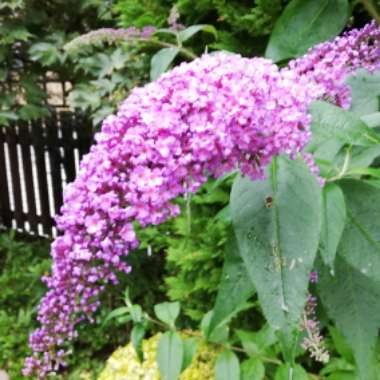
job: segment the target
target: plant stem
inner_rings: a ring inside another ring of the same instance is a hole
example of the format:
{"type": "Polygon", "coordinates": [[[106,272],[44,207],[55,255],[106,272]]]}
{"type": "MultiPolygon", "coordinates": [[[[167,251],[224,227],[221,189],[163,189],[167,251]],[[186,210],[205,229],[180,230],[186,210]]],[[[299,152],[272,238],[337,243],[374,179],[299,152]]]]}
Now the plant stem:
{"type": "Polygon", "coordinates": [[[288,380],[293,380],[293,369],[291,366],[289,369],[288,376],[288,380]]]}
{"type": "Polygon", "coordinates": [[[342,179],[345,175],[348,169],[351,158],[351,147],[347,148],[345,157],[343,165],[339,173],[335,176],[328,179],[327,180],[326,182],[333,182],[337,180],[342,179]]]}
{"type": "Polygon", "coordinates": [[[190,50],[181,46],[158,40],[146,38],[136,38],[136,40],[143,42],[151,43],[164,48],[177,48],[179,49],[179,53],[185,57],[192,60],[197,58],[197,55],[195,54],[190,50]]]}
{"type": "Polygon", "coordinates": [[[362,3],[364,7],[371,16],[376,20],[377,24],[380,24],[380,16],[378,12],[377,11],[376,6],[373,2],[372,0],[361,0],[362,3]]]}
{"type": "MultiPolygon", "coordinates": [[[[277,365],[281,365],[282,363],[280,360],[264,356],[261,355],[257,353],[255,356],[256,357],[259,359],[260,359],[265,362],[271,363],[277,365]]],[[[249,356],[248,352],[242,348],[231,345],[229,345],[219,344],[224,347],[232,350],[238,352],[244,353],[248,355],[249,356]]]]}
{"type": "Polygon", "coordinates": [[[188,192],[186,194],[186,216],[187,226],[187,230],[188,238],[191,234],[191,194],[192,193],[188,192]]]}
{"type": "MultiPolygon", "coordinates": [[[[282,363],[281,361],[277,359],[264,356],[263,356],[258,353],[254,356],[265,362],[270,363],[277,365],[281,365],[282,363]]],[[[147,320],[154,324],[161,327],[165,330],[166,330],[168,326],[152,317],[149,314],[145,313],[144,316],[147,320]]],[[[223,347],[223,348],[230,349],[234,351],[244,353],[247,355],[249,355],[247,351],[242,348],[227,344],[220,343],[216,343],[219,345],[223,347]]],[[[192,336],[198,338],[202,338],[202,334],[201,333],[196,331],[186,330],[187,331],[183,331],[184,335],[192,336]]]]}

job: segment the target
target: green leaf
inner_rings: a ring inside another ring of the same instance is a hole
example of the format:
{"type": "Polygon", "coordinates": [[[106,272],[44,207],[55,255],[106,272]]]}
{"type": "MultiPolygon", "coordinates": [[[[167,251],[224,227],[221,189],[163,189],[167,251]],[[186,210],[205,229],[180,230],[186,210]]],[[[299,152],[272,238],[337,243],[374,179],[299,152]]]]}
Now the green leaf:
{"type": "Polygon", "coordinates": [[[184,353],[182,366],[181,371],[184,371],[191,363],[196,353],[198,344],[198,339],[194,337],[192,337],[183,340],[183,349],[184,353]]]}
{"type": "Polygon", "coordinates": [[[131,58],[130,54],[129,54],[125,52],[120,48],[114,51],[111,56],[111,60],[113,67],[114,70],[120,70],[124,67],[125,67],[126,62],[131,58]]]}
{"type": "Polygon", "coordinates": [[[210,331],[211,331],[222,324],[228,323],[230,319],[240,311],[246,307],[246,301],[255,293],[255,289],[245,266],[245,264],[238,250],[238,246],[234,232],[231,231],[225,253],[225,258],[224,265],[213,314],[213,317],[210,324],[210,331]]]}
{"type": "Polygon", "coordinates": [[[317,159],[315,157],[315,162],[318,166],[320,171],[320,176],[323,178],[332,178],[336,177],[339,173],[340,171],[336,164],[332,162],[327,160],[317,159]]]}
{"type": "Polygon", "coordinates": [[[366,114],[360,117],[362,121],[363,121],[371,128],[375,128],[380,127],[380,112],[374,112],[376,113],[366,114]]]}
{"type": "Polygon", "coordinates": [[[229,350],[224,350],[218,357],[215,364],[215,380],[240,380],[240,366],[239,361],[235,353],[229,350]]]}
{"type": "Polygon", "coordinates": [[[359,376],[361,380],[376,380],[372,373],[375,348],[380,321],[380,303],[378,302],[380,295],[380,284],[365,276],[360,271],[353,267],[346,261],[346,257],[339,252],[336,260],[335,269],[335,276],[331,275],[325,266],[320,269],[320,275],[318,287],[322,302],[326,307],[328,315],[335,321],[338,328],[352,348],[359,371],[359,376]]]}
{"type": "Polygon", "coordinates": [[[321,143],[318,147],[314,147],[312,148],[316,148],[312,150],[314,158],[319,159],[331,161],[333,161],[336,156],[341,149],[342,147],[342,143],[340,140],[336,139],[330,139],[324,141],[322,145],[321,143]]]}
{"type": "Polygon", "coordinates": [[[176,319],[178,318],[180,311],[180,303],[178,302],[163,302],[165,303],[158,304],[154,306],[154,311],[156,315],[159,320],[165,323],[172,328],[174,328],[176,319]]]}
{"type": "Polygon", "coordinates": [[[342,371],[353,372],[355,368],[352,364],[348,362],[344,359],[338,358],[332,358],[322,369],[319,374],[325,376],[327,375],[338,371],[342,371]]]}
{"type": "Polygon", "coordinates": [[[265,375],[265,368],[263,363],[260,359],[254,358],[250,358],[242,363],[241,368],[241,380],[263,380],[265,375]]]}
{"type": "MultiPolygon", "coordinates": [[[[328,329],[333,342],[334,347],[340,356],[350,363],[354,363],[354,359],[352,350],[348,344],[346,340],[342,335],[337,328],[333,326],[329,326],[328,329]]],[[[330,360],[329,364],[332,361],[330,360]]]]}
{"type": "Polygon", "coordinates": [[[0,44],[12,44],[17,41],[28,41],[33,35],[25,27],[25,26],[14,23],[10,20],[9,22],[2,20],[0,27],[0,44]]]}
{"type": "Polygon", "coordinates": [[[132,306],[132,303],[130,295],[130,289],[127,287],[124,292],[124,301],[127,306],[130,307],[132,306]]]}
{"type": "Polygon", "coordinates": [[[347,176],[369,176],[380,179],[380,169],[376,168],[353,168],[347,171],[347,176]]]}
{"type": "Polygon", "coordinates": [[[268,324],[264,324],[264,326],[258,331],[253,334],[255,335],[254,339],[256,343],[261,350],[264,350],[278,342],[277,341],[277,338],[275,332],[275,330],[268,324]]]}
{"type": "Polygon", "coordinates": [[[181,42],[184,42],[191,38],[192,36],[201,31],[206,32],[212,34],[216,39],[217,35],[217,32],[214,26],[210,25],[202,24],[204,25],[193,25],[183,30],[178,33],[178,37],[181,42]]]}
{"type": "Polygon", "coordinates": [[[328,380],[357,380],[357,377],[354,375],[356,374],[349,373],[345,371],[340,371],[330,375],[327,379],[328,380]]]}
{"type": "Polygon", "coordinates": [[[94,91],[92,87],[87,85],[79,85],[74,88],[69,94],[67,99],[70,107],[75,108],[79,108],[85,110],[93,110],[98,108],[102,104],[102,100],[98,92],[94,91]]]}
{"type": "Polygon", "coordinates": [[[256,336],[254,332],[241,330],[236,330],[236,334],[240,340],[243,347],[247,354],[254,357],[260,355],[262,352],[261,348],[260,348],[255,340],[256,336]]]}
{"type": "Polygon", "coordinates": [[[27,104],[23,106],[18,110],[18,114],[21,119],[26,120],[35,119],[40,118],[44,116],[48,116],[50,114],[48,109],[45,107],[32,104],[27,104]]]}
{"type": "Polygon", "coordinates": [[[356,180],[345,180],[340,183],[346,199],[347,221],[345,229],[337,252],[351,265],[364,275],[371,278],[376,281],[380,281],[380,193],[380,189],[367,182],[356,180]]]}
{"type": "Polygon", "coordinates": [[[380,71],[376,71],[375,73],[370,73],[363,69],[359,69],[356,73],[352,75],[347,79],[347,83],[351,86],[352,92],[352,102],[351,109],[356,115],[361,116],[373,113],[379,111],[380,83],[380,71]]]}
{"type": "Polygon", "coordinates": [[[318,43],[329,39],[339,34],[344,27],[349,16],[349,5],[347,0],[320,0],[316,1],[304,0],[292,0],[286,7],[282,15],[278,18],[268,44],[266,51],[265,56],[276,62],[293,57],[299,56],[303,54],[311,47],[318,43]]]}
{"type": "Polygon", "coordinates": [[[140,361],[144,360],[143,359],[142,342],[145,334],[145,330],[144,326],[140,323],[137,323],[133,328],[131,332],[131,340],[134,348],[140,361]]]}
{"type": "Polygon", "coordinates": [[[164,380],[178,380],[181,370],[183,361],[184,353],[183,344],[182,340],[176,332],[171,331],[166,333],[162,335],[158,343],[157,354],[157,361],[161,379],[164,380]]]}
{"type": "Polygon", "coordinates": [[[277,369],[274,380],[290,380],[288,379],[297,380],[309,380],[307,373],[301,366],[297,365],[291,367],[287,364],[280,365],[277,369]]]}
{"type": "Polygon", "coordinates": [[[176,34],[178,33],[174,30],[169,28],[159,28],[161,29],[157,29],[154,33],[154,35],[164,34],[168,34],[174,36],[178,35],[176,34]]]}
{"type": "Polygon", "coordinates": [[[248,331],[240,330],[236,330],[236,333],[245,351],[251,356],[265,355],[265,350],[277,342],[277,338],[274,329],[267,324],[265,324],[263,328],[257,332],[248,331]]]}
{"type": "Polygon", "coordinates": [[[51,43],[45,42],[40,42],[32,45],[28,52],[30,56],[32,61],[39,61],[44,66],[48,66],[57,63],[62,63],[64,59],[63,55],[58,49],[56,45],[51,43]]]}
{"type": "Polygon", "coordinates": [[[119,307],[119,308],[112,310],[103,321],[103,325],[107,324],[111,319],[117,318],[129,314],[129,308],[127,307],[119,307]]]}
{"type": "Polygon", "coordinates": [[[228,341],[229,331],[229,327],[225,324],[220,324],[219,327],[213,328],[211,331],[210,326],[213,316],[213,310],[212,310],[207,313],[204,316],[201,322],[201,330],[204,336],[207,340],[207,341],[215,343],[224,343],[228,341]]]}
{"type": "Polygon", "coordinates": [[[41,102],[47,98],[47,96],[46,91],[43,90],[37,82],[37,77],[33,75],[28,75],[28,77],[27,78],[23,78],[20,82],[25,92],[26,99],[28,103],[43,103],[41,102]]]}
{"type": "MultiPolygon", "coordinates": [[[[232,218],[239,247],[239,251],[245,263],[252,281],[256,287],[264,314],[270,324],[276,329],[298,330],[298,325],[305,303],[310,271],[311,271],[318,246],[321,222],[321,189],[316,179],[302,160],[293,161],[286,157],[278,157],[272,162],[268,179],[254,182],[247,178],[238,178],[234,183],[231,195],[232,218]]],[[[292,337],[287,337],[285,341],[288,347],[293,346],[292,337]]]]}
{"type": "Polygon", "coordinates": [[[218,221],[224,222],[230,224],[232,220],[231,219],[230,210],[230,206],[228,203],[228,205],[221,209],[215,216],[215,220],[218,221]]]}
{"type": "Polygon", "coordinates": [[[95,112],[91,116],[94,127],[95,126],[99,125],[106,117],[114,112],[114,108],[110,106],[104,105],[95,112]]]}
{"type": "Polygon", "coordinates": [[[379,156],[380,156],[380,145],[374,145],[376,146],[366,147],[353,147],[352,149],[350,163],[350,168],[366,167],[371,165],[375,159],[379,156]]]}
{"type": "Polygon", "coordinates": [[[134,323],[138,323],[142,322],[143,318],[143,314],[142,309],[140,305],[134,305],[130,307],[130,311],[131,317],[134,323]]]}
{"type": "Polygon", "coordinates": [[[380,143],[380,140],[378,135],[362,121],[352,113],[343,109],[322,101],[317,101],[312,103],[309,109],[312,116],[312,122],[311,129],[313,134],[312,137],[312,141],[309,147],[312,151],[317,149],[327,141],[332,139],[336,139],[340,141],[342,145],[347,144],[353,145],[372,146],[380,143]]]}
{"type": "Polygon", "coordinates": [[[0,111],[0,123],[7,125],[8,125],[9,121],[13,121],[18,120],[19,117],[18,116],[15,112],[9,111],[0,111]]]}
{"type": "Polygon", "coordinates": [[[7,77],[9,70],[8,70],[4,68],[0,68],[0,81],[5,81],[7,77]]]}
{"type": "Polygon", "coordinates": [[[380,180],[376,179],[372,179],[368,180],[364,180],[363,182],[370,184],[370,185],[380,189],[380,180]]]}
{"type": "Polygon", "coordinates": [[[152,57],[151,62],[150,78],[152,81],[155,80],[168,69],[170,65],[173,61],[177,55],[179,53],[180,49],[176,47],[171,47],[169,48],[164,48],[159,51],[152,57]]]}
{"type": "Polygon", "coordinates": [[[320,246],[320,252],[325,264],[330,266],[333,270],[337,248],[339,243],[345,226],[346,214],[345,202],[343,193],[339,186],[333,183],[329,183],[323,189],[323,209],[322,224],[320,246]]]}
{"type": "Polygon", "coordinates": [[[115,68],[113,60],[115,58],[108,54],[102,53],[92,54],[90,57],[80,59],[79,63],[76,65],[75,70],[77,71],[82,70],[86,73],[90,73],[90,74],[99,78],[102,78],[108,75],[110,75],[114,72],[115,68]]]}

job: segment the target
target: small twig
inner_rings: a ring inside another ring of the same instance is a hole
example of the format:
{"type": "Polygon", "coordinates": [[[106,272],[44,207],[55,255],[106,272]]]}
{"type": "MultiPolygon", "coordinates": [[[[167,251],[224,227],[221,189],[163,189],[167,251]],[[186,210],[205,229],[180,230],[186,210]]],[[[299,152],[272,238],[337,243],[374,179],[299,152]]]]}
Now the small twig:
{"type": "Polygon", "coordinates": [[[149,43],[156,44],[157,46],[173,48],[177,48],[179,49],[179,53],[185,57],[192,60],[198,58],[196,57],[198,56],[188,49],[178,45],[165,42],[157,40],[144,38],[138,38],[140,39],[136,39],[136,40],[149,43]]]}
{"type": "MultiPolygon", "coordinates": [[[[255,355],[254,356],[261,360],[265,362],[272,363],[272,364],[279,365],[283,364],[280,360],[264,356],[259,354],[260,353],[255,353],[255,355]]],[[[249,357],[249,353],[245,350],[239,347],[234,346],[232,345],[228,345],[220,344],[221,346],[232,350],[238,352],[244,353],[248,355],[249,357]]]]}
{"type": "Polygon", "coordinates": [[[186,192],[186,198],[185,196],[186,206],[186,215],[187,229],[187,233],[189,237],[191,234],[191,194],[190,192],[186,192]]]}
{"type": "Polygon", "coordinates": [[[380,24],[380,16],[378,12],[377,11],[376,6],[373,2],[372,0],[361,0],[362,3],[364,7],[371,16],[376,20],[377,24],[380,24]]]}

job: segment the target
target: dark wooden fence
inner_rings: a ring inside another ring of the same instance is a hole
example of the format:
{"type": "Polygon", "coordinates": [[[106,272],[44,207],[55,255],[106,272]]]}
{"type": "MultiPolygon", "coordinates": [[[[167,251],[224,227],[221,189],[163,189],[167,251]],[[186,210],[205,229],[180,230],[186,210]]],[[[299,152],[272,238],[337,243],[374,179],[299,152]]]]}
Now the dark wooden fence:
{"type": "Polygon", "coordinates": [[[0,126],[0,225],[6,228],[13,228],[19,231],[40,236],[52,236],[56,234],[53,218],[62,205],[62,193],[64,185],[74,180],[79,165],[79,161],[83,154],[87,153],[92,141],[92,132],[91,123],[82,116],[66,111],[56,111],[47,119],[28,122],[18,122],[13,125],[5,126],[0,126]]]}

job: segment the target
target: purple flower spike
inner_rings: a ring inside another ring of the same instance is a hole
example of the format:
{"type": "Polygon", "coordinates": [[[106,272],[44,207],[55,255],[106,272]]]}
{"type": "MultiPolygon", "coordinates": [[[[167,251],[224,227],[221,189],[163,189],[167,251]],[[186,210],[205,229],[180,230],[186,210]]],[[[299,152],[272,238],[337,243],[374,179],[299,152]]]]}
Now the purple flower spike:
{"type": "MultiPolygon", "coordinates": [[[[117,284],[117,273],[132,271],[127,261],[128,252],[136,248],[138,243],[132,223],[136,221],[143,226],[159,224],[179,214],[179,209],[172,199],[187,192],[194,192],[211,176],[218,177],[236,168],[253,179],[262,178],[266,167],[274,156],[285,154],[294,157],[301,152],[310,139],[310,116],[306,111],[313,100],[327,96],[334,98],[338,104],[346,106],[349,101],[349,94],[343,80],[358,67],[373,69],[379,66],[379,30],[371,23],[360,31],[353,31],[345,36],[311,50],[305,57],[291,63],[290,68],[281,70],[268,60],[261,58],[248,59],[234,54],[221,53],[206,55],[189,63],[184,63],[142,88],[136,88],[120,107],[118,113],[110,116],[103,122],[102,129],[96,136],[96,143],[82,160],[76,181],[66,187],[61,215],[56,218],[57,226],[62,233],[52,245],[53,266],[51,275],[44,278],[48,291],[39,306],[38,317],[41,327],[31,334],[30,343],[33,353],[25,362],[24,375],[36,375],[40,380],[65,365],[68,343],[77,337],[76,326],[85,319],[93,322],[93,315],[99,306],[99,296],[108,284],[117,284]]],[[[133,29],[118,37],[125,38],[135,34],[133,29]]],[[[312,161],[305,156],[305,160],[312,166],[312,161]]]]}
{"type": "Polygon", "coordinates": [[[314,284],[316,284],[318,281],[318,273],[316,271],[312,271],[310,274],[310,282],[314,284]]]}

